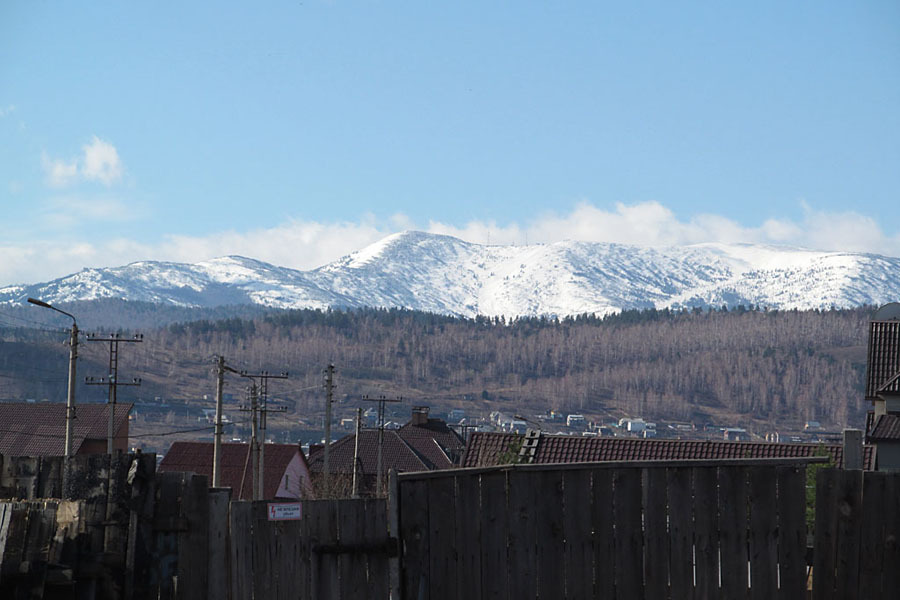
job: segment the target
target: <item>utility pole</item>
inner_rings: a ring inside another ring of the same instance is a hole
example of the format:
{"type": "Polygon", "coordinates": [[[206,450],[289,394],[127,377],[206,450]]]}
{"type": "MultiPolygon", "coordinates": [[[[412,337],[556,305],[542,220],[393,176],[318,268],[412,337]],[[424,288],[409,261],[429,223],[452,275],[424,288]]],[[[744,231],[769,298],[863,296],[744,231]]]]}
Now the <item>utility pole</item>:
{"type": "Polygon", "coordinates": [[[78,335],[79,331],[75,317],[69,313],[59,309],[41,300],[28,297],[27,302],[35,305],[53,310],[71,318],[73,322],[70,335],[70,350],[66,409],[66,423],[65,434],[64,457],[68,459],[72,455],[73,449],[73,445],[75,410],[75,388],[78,335]]]}
{"type": "Polygon", "coordinates": [[[330,473],[330,467],[329,462],[331,438],[331,430],[333,391],[334,384],[333,379],[335,369],[333,364],[329,364],[326,369],[325,373],[326,401],[326,412],[324,428],[325,434],[323,460],[323,464],[324,486],[327,494],[330,493],[329,481],[330,473]]]}
{"type": "Polygon", "coordinates": [[[361,426],[362,412],[362,408],[358,406],[357,411],[355,434],[354,457],[353,462],[352,485],[352,498],[359,498],[359,478],[358,474],[359,468],[359,449],[361,426]]]}
{"type": "MultiPolygon", "coordinates": [[[[272,409],[267,409],[268,385],[268,379],[287,379],[289,374],[285,373],[277,375],[271,374],[265,371],[255,374],[250,374],[244,371],[238,373],[243,377],[250,378],[252,382],[251,389],[251,409],[252,414],[251,445],[253,452],[252,462],[253,466],[254,500],[261,500],[264,493],[264,457],[267,415],[272,409]],[[259,394],[256,382],[256,378],[260,379],[259,394]],[[258,432],[262,439],[259,443],[258,432]]],[[[278,408],[277,412],[285,412],[285,408],[278,408]]]]}
{"type": "Polygon", "coordinates": [[[93,334],[88,335],[87,342],[109,342],[109,376],[100,378],[86,377],[86,385],[108,385],[108,404],[110,408],[109,413],[107,453],[111,455],[114,453],[115,421],[115,406],[117,402],[117,386],[140,386],[142,381],[138,378],[133,378],[131,382],[123,383],[118,380],[118,346],[120,342],[142,342],[143,335],[137,334],[129,338],[123,338],[117,333],[104,337],[99,337],[93,334]]]}
{"type": "Polygon", "coordinates": [[[383,474],[383,446],[384,424],[384,406],[386,402],[402,402],[402,397],[398,397],[393,399],[389,399],[382,395],[377,398],[371,398],[366,395],[361,399],[365,401],[374,401],[378,402],[378,436],[376,466],[376,475],[377,479],[376,486],[376,493],[378,497],[382,497],[384,489],[383,474]]]}
{"type": "Polygon", "coordinates": [[[212,487],[220,487],[221,481],[221,448],[223,428],[222,425],[222,418],[224,383],[225,361],[223,356],[216,356],[215,360],[216,364],[216,406],[215,423],[214,446],[212,481],[212,487]]]}

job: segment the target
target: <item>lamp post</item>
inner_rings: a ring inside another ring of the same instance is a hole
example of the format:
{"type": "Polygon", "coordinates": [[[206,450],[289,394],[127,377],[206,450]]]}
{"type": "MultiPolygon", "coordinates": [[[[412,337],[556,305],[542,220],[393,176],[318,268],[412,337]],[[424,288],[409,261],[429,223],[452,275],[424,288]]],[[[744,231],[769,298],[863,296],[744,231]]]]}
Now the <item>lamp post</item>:
{"type": "Polygon", "coordinates": [[[72,455],[73,439],[73,432],[75,405],[75,386],[78,333],[77,323],[75,317],[71,314],[65,311],[59,309],[41,300],[28,297],[27,301],[32,304],[53,310],[71,318],[73,322],[70,335],[70,350],[68,380],[68,386],[66,410],[66,426],[64,455],[67,459],[72,455]]]}

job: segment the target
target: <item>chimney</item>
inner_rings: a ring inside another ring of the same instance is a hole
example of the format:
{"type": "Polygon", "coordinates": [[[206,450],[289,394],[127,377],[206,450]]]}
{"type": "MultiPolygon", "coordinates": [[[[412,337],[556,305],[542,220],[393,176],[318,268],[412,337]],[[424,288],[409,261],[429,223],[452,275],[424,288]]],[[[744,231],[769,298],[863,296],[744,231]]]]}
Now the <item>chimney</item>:
{"type": "Polygon", "coordinates": [[[412,408],[411,419],[410,424],[418,426],[427,425],[428,421],[429,407],[427,406],[413,406],[412,408]]]}

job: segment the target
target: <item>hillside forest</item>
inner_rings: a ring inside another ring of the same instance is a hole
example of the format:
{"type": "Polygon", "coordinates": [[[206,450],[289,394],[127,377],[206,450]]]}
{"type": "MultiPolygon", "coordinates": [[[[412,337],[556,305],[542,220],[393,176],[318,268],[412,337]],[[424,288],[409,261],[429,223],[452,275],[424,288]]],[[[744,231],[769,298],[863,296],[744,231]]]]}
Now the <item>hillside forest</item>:
{"type": "MultiPolygon", "coordinates": [[[[208,318],[141,330],[143,342],[122,345],[119,357],[120,380],[142,377],[142,386],[119,390],[120,401],[158,401],[179,399],[211,406],[214,391],[213,356],[220,353],[235,369],[289,373],[289,379],[271,382],[269,395],[295,417],[309,419],[323,412],[322,371],[329,362],[336,366],[336,396],[353,405],[362,395],[396,397],[442,409],[463,408],[471,415],[485,415],[493,409],[512,414],[558,409],[604,418],[635,416],[661,420],[740,424],[756,428],[799,427],[805,420],[817,420],[833,428],[861,425],[866,408],[862,395],[865,371],[867,323],[872,309],[817,311],[765,311],[752,307],[733,310],[629,311],[603,318],[460,319],[406,310],[274,311],[246,318],[208,318]]],[[[64,400],[68,351],[65,330],[7,319],[0,340],[0,399],[64,400]]],[[[104,376],[108,368],[108,344],[83,341],[79,344],[79,382],[87,375],[104,376]]],[[[80,401],[104,401],[106,388],[78,384],[80,401]]],[[[243,401],[245,382],[233,377],[226,385],[233,408],[243,401]]],[[[144,306],[140,312],[145,323],[153,309],[144,306]]]]}

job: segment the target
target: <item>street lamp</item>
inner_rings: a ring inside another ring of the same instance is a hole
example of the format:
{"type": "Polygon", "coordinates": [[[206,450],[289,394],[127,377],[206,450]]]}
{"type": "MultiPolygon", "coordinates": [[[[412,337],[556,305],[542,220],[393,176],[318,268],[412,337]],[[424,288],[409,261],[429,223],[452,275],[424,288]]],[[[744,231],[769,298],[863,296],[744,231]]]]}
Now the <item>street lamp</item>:
{"type": "Polygon", "coordinates": [[[66,426],[64,455],[67,459],[72,455],[73,439],[73,429],[75,414],[75,385],[78,336],[78,330],[75,317],[71,314],[65,311],[59,309],[41,300],[28,297],[27,301],[32,304],[53,310],[71,318],[73,322],[71,330],[67,401],[66,410],[66,426]]]}

